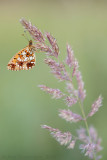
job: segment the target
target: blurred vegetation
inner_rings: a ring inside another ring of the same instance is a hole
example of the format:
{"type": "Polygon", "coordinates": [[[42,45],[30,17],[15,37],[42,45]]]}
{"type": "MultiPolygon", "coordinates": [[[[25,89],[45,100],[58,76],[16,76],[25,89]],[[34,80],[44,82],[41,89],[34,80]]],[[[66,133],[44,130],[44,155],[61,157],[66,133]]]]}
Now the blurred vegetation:
{"type": "MultiPolygon", "coordinates": [[[[100,92],[104,98],[103,106],[100,110],[94,117],[89,119],[88,123],[93,125],[97,128],[99,135],[103,140],[102,144],[105,149],[102,151],[103,159],[107,159],[107,154],[106,149],[107,143],[106,139],[107,131],[106,123],[107,117],[106,115],[107,111],[106,107],[107,103],[107,91],[106,87],[107,77],[107,5],[107,1],[93,0],[75,0],[77,1],[69,0],[29,0],[23,1],[0,0],[0,44],[1,48],[0,55],[0,74],[1,72],[0,85],[0,159],[10,159],[12,160],[21,159],[58,160],[71,160],[69,159],[83,160],[88,159],[79,152],[78,144],[74,150],[68,150],[61,146],[51,137],[47,131],[41,129],[40,124],[46,124],[64,131],[68,130],[74,133],[76,128],[80,125],[84,125],[82,123],[74,124],[70,124],[58,117],[58,108],[67,108],[61,100],[54,100],[50,98],[50,96],[41,91],[37,86],[40,84],[45,84],[51,87],[59,88],[64,91],[64,83],[57,83],[57,80],[50,73],[49,68],[45,65],[43,61],[45,57],[43,54],[36,54],[37,60],[36,67],[29,71],[12,72],[7,70],[6,66],[11,57],[18,51],[27,45],[28,43],[25,38],[21,36],[24,30],[19,22],[20,17],[24,17],[43,31],[51,32],[53,36],[57,39],[61,53],[60,56],[61,60],[65,59],[66,53],[66,43],[70,43],[73,48],[75,55],[78,60],[87,92],[87,97],[84,104],[86,112],[88,112],[92,103],[99,96],[100,92]]],[[[79,111],[78,105],[72,109],[79,111]]]]}

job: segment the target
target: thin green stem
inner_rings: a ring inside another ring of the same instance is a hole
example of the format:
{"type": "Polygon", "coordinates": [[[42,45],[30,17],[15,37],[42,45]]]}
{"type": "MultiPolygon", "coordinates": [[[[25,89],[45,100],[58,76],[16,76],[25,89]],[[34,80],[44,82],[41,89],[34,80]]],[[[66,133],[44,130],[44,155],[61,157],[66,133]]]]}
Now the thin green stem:
{"type": "MultiPolygon", "coordinates": [[[[83,106],[80,101],[79,99],[80,110],[81,108],[82,116],[83,116],[86,128],[91,144],[92,142],[92,141],[89,131],[88,123],[87,122],[85,112],[83,106]]],[[[93,150],[94,160],[96,160],[96,156],[94,152],[93,150]]]]}

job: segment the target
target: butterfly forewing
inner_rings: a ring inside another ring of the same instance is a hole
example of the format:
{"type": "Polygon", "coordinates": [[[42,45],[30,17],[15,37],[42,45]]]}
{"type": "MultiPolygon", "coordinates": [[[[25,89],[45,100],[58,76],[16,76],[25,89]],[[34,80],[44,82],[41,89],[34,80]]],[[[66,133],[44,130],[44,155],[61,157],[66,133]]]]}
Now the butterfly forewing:
{"type": "Polygon", "coordinates": [[[34,65],[35,67],[35,55],[33,49],[31,45],[29,45],[17,53],[16,54],[9,62],[7,66],[8,69],[11,70],[15,71],[22,70],[28,70],[32,68],[34,65]]]}

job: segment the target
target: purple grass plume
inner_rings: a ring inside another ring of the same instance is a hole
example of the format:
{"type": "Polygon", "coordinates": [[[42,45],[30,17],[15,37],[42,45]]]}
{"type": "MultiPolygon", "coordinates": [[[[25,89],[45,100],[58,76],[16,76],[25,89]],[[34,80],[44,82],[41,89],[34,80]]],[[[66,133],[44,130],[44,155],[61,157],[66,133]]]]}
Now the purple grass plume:
{"type": "Polygon", "coordinates": [[[61,144],[59,145],[63,145],[67,146],[68,149],[73,149],[75,145],[76,139],[75,135],[74,137],[70,132],[64,132],[64,133],[58,129],[55,129],[51,127],[46,125],[42,125],[41,127],[48,130],[49,132],[50,130],[50,134],[61,144]]]}
{"type": "Polygon", "coordinates": [[[91,117],[92,116],[97,112],[102,105],[102,97],[101,94],[98,98],[92,105],[90,113],[87,115],[91,117]]]}
{"type": "Polygon", "coordinates": [[[53,89],[48,87],[44,85],[39,85],[38,87],[42,88],[40,89],[50,94],[51,96],[52,94],[52,98],[59,99],[65,96],[64,95],[59,89],[53,89]]]}
{"type": "Polygon", "coordinates": [[[80,143],[79,148],[82,152],[84,155],[89,157],[89,159],[98,160],[102,158],[102,156],[98,154],[102,149],[101,144],[101,140],[98,136],[97,132],[93,126],[88,127],[87,118],[88,118],[94,115],[99,109],[102,105],[102,96],[99,96],[97,100],[92,104],[90,112],[86,115],[83,104],[86,97],[86,91],[84,88],[84,83],[82,77],[82,75],[79,69],[79,64],[70,45],[67,44],[67,54],[64,61],[60,62],[58,57],[60,53],[58,45],[56,40],[49,32],[43,33],[36,27],[29,22],[22,18],[20,21],[23,26],[29,33],[34,40],[34,44],[35,50],[37,50],[46,54],[46,57],[44,61],[49,67],[51,71],[52,74],[57,78],[59,82],[61,81],[65,82],[65,93],[64,93],[59,89],[54,89],[49,87],[45,85],[39,85],[40,89],[48,93],[53,97],[51,98],[57,99],[61,98],[68,107],[68,109],[59,109],[59,117],[60,117],[68,122],[72,123],[76,123],[82,121],[83,121],[85,126],[80,128],[76,130],[76,135],[74,135],[70,132],[63,132],[58,129],[56,129],[46,125],[42,125],[41,127],[49,131],[53,138],[54,137],[60,144],[61,145],[65,145],[69,149],[74,149],[77,141],[81,142],[80,143]],[[75,104],[79,106],[81,111],[81,113],[80,114],[72,112],[72,108],[76,105],[75,104]],[[73,79],[76,80],[77,85],[76,89],[73,83],[73,79]]]}
{"type": "Polygon", "coordinates": [[[74,113],[70,110],[59,110],[59,115],[61,118],[67,120],[65,121],[73,122],[77,122],[83,120],[83,118],[78,114],[74,113]]]}

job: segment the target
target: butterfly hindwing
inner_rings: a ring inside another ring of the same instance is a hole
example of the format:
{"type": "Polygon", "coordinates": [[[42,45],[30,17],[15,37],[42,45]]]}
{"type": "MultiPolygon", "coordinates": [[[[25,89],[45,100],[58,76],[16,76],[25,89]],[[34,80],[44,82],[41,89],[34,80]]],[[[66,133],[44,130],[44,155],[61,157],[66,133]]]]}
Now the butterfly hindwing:
{"type": "Polygon", "coordinates": [[[32,48],[28,45],[28,46],[23,49],[17,53],[16,54],[10,61],[8,64],[7,68],[10,70],[16,71],[21,70],[28,70],[32,68],[34,65],[35,67],[35,55],[32,48]]]}

